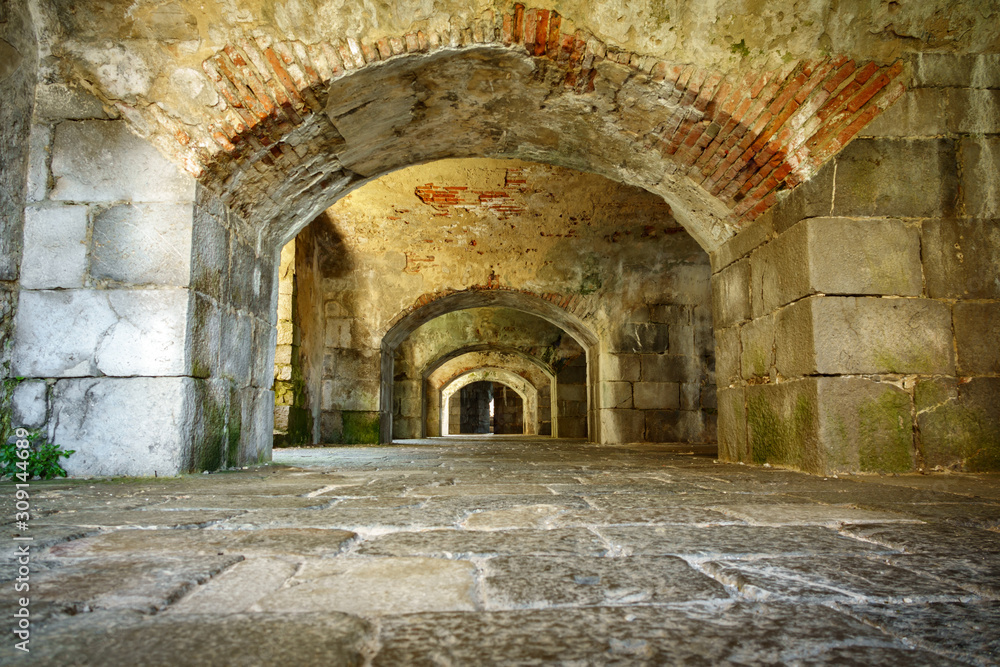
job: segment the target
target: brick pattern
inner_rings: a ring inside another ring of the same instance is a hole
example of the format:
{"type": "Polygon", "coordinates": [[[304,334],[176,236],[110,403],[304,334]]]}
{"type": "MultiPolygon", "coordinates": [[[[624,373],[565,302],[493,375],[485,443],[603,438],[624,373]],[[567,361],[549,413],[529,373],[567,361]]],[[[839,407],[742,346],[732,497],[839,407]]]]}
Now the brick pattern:
{"type": "MultiPolygon", "coordinates": [[[[795,60],[776,70],[750,67],[749,71],[718,72],[687,64],[668,62],[618,49],[573,26],[555,11],[515,5],[512,13],[498,16],[488,11],[469,25],[444,32],[421,32],[381,38],[368,45],[351,38],[312,44],[275,41],[263,35],[230,44],[203,63],[223,100],[221,117],[201,137],[199,128],[182,127],[153,105],[147,107],[166,131],[153,137],[168,152],[179,155],[191,173],[210,182],[218,179],[227,188],[240,167],[245,186],[254,184],[254,170],[264,175],[277,168],[282,175],[262,184],[276,207],[281,206],[282,183],[331,146],[288,140],[306,120],[324,108],[327,84],[337,78],[351,75],[385,60],[401,56],[490,45],[512,49],[554,63],[564,71],[562,86],[583,96],[594,92],[600,63],[607,61],[631,69],[625,80],[655,90],[670,112],[666,120],[641,130],[642,147],[671,157],[692,180],[727,205],[736,221],[750,222],[776,202],[778,193],[807,179],[903,93],[901,61],[886,66],[837,56],[817,61],[795,60]]],[[[295,179],[317,193],[329,187],[340,175],[329,171],[295,179]]],[[[432,206],[458,206],[445,194],[432,194],[432,206]]],[[[127,116],[137,111],[118,105],[127,116]]]]}
{"type": "Polygon", "coordinates": [[[527,182],[521,169],[508,169],[506,172],[504,186],[493,190],[472,190],[463,186],[442,186],[429,183],[415,188],[415,194],[421,202],[434,208],[437,216],[448,217],[454,208],[475,209],[484,209],[492,211],[502,220],[524,212],[525,208],[519,196],[527,191],[527,182]]]}

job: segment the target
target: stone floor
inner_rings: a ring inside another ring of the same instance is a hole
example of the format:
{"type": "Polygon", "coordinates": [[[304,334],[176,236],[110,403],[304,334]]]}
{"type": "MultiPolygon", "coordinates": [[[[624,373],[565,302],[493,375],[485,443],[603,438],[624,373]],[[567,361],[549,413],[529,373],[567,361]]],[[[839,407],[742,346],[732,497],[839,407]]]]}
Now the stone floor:
{"type": "Polygon", "coordinates": [[[717,463],[711,452],[652,445],[601,447],[581,442],[482,437],[406,441],[390,447],[277,450],[274,465],[249,470],[163,479],[34,482],[30,486],[32,519],[26,530],[13,525],[14,485],[0,484],[5,510],[0,611],[10,625],[22,594],[30,599],[30,654],[20,653],[10,632],[0,648],[0,665],[630,665],[657,664],[990,665],[1000,663],[1000,476],[952,474],[829,478],[717,463]],[[18,546],[30,545],[30,593],[15,593],[18,546]]]}

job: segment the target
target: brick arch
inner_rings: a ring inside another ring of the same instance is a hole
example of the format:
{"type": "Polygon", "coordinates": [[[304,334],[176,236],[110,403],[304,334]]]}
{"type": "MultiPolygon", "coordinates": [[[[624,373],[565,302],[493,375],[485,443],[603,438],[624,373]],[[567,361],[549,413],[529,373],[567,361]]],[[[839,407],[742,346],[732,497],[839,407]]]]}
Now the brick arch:
{"type": "Polygon", "coordinates": [[[153,140],[173,154],[244,216],[262,226],[266,241],[277,246],[348,190],[396,169],[436,159],[455,157],[515,157],[593,172],[658,193],[671,205],[676,219],[710,252],[777,201],[778,195],[806,179],[902,93],[900,62],[885,66],[834,56],[820,60],[794,60],[775,66],[746,60],[727,72],[627,52],[573,27],[554,10],[516,6],[506,15],[493,14],[447,31],[385,36],[367,44],[336,36],[315,44],[276,40],[261,34],[228,45],[203,63],[223,100],[216,121],[206,127],[186,128],[155,112],[153,140]]]}
{"type": "Polygon", "coordinates": [[[529,313],[550,322],[570,335],[585,350],[588,381],[588,433],[592,440],[600,442],[598,412],[599,408],[598,377],[598,359],[600,340],[584,321],[569,309],[574,300],[549,294],[543,296],[519,290],[496,288],[483,288],[436,294],[426,294],[417,299],[414,304],[393,318],[381,337],[380,374],[380,441],[386,444],[392,440],[392,413],[395,372],[395,354],[400,344],[417,328],[441,315],[460,310],[483,307],[502,307],[529,313]]]}

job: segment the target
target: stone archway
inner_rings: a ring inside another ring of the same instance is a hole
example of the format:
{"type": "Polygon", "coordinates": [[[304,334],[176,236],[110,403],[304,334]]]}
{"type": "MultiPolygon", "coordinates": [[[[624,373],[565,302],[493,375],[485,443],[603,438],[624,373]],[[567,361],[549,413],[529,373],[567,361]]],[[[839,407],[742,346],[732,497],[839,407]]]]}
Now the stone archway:
{"type": "Polygon", "coordinates": [[[540,359],[516,348],[484,344],[461,347],[435,360],[422,371],[422,416],[424,436],[445,435],[447,431],[443,418],[444,404],[442,397],[445,388],[457,378],[480,367],[499,368],[517,377],[519,382],[527,382],[537,397],[537,410],[533,433],[544,435],[558,434],[557,375],[552,367],[540,359]]]}
{"type": "Polygon", "coordinates": [[[475,382],[487,381],[502,384],[513,390],[522,400],[523,406],[525,434],[533,434],[537,431],[538,413],[538,391],[532,384],[512,371],[501,368],[490,368],[484,367],[468,371],[449,380],[441,389],[440,409],[441,435],[448,435],[450,399],[464,387],[475,382]]]}
{"type": "Polygon", "coordinates": [[[599,395],[597,388],[599,380],[598,359],[600,352],[599,339],[580,318],[568,310],[538,296],[520,291],[497,289],[477,289],[453,293],[435,298],[428,296],[418,300],[418,305],[406,313],[399,315],[381,338],[380,423],[380,441],[386,443],[392,440],[392,417],[395,352],[399,345],[417,328],[439,316],[453,311],[490,306],[504,307],[535,315],[559,327],[575,339],[586,353],[587,416],[588,436],[592,441],[600,442],[599,395]]]}
{"type": "MultiPolygon", "coordinates": [[[[194,469],[265,457],[267,391],[277,247],[333,201],[366,181],[403,166],[447,156],[478,155],[521,157],[588,170],[656,192],[669,202],[679,220],[707,251],[718,251],[744,226],[818,169],[903,92],[900,63],[885,66],[843,58],[793,59],[779,67],[746,60],[728,69],[673,62],[619,49],[583,31],[569,30],[554,11],[517,7],[507,15],[486,14],[444,31],[410,33],[358,42],[350,38],[299,42],[260,31],[254,39],[236,37],[202,62],[220,101],[193,121],[181,122],[143,92],[117,95],[111,87],[89,85],[87,62],[75,63],[78,77],[128,124],[199,180],[133,182],[117,170],[66,159],[65,147],[74,144],[96,153],[112,145],[124,156],[140,155],[147,147],[106,118],[61,123],[40,151],[52,149],[51,171],[33,196],[32,234],[62,219],[85,241],[98,221],[110,230],[162,219],[163,204],[178,204],[170,230],[192,246],[192,257],[182,276],[155,276],[148,266],[111,267],[111,290],[98,289],[75,273],[59,286],[22,283],[14,355],[19,368],[35,362],[23,355],[47,332],[83,317],[87,340],[57,341],[42,350],[49,358],[30,373],[32,382],[56,381],[63,438],[72,445],[96,412],[81,409],[86,397],[163,396],[136,406],[135,420],[185,424],[163,444],[163,465],[129,464],[129,472],[194,469]],[[127,339],[147,330],[172,339],[163,364],[130,364],[96,349],[112,327],[127,339]],[[78,207],[128,201],[113,213],[91,221],[78,207]],[[103,189],[77,187],[98,172],[103,189]],[[169,288],[152,306],[150,284],[169,288]],[[122,301],[139,314],[119,322],[122,301]]],[[[140,238],[115,238],[123,256],[155,256],[140,238]]],[[[742,255],[728,246],[720,266],[734,265],[742,255]]],[[[744,254],[768,234],[766,228],[755,240],[745,236],[744,254]]],[[[40,252],[44,245],[27,243],[25,252],[40,252]]]]}

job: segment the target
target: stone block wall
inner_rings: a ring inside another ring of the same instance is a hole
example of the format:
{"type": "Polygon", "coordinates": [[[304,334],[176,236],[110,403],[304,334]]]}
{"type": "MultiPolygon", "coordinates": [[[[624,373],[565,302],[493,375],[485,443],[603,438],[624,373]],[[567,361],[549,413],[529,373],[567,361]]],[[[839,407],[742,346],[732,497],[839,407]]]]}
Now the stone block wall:
{"type": "Polygon", "coordinates": [[[713,292],[720,419],[720,456],[728,460],[781,464],[816,472],[849,471],[897,472],[942,466],[975,470],[1000,469],[1000,280],[1000,215],[1000,143],[1000,77],[997,57],[922,56],[910,63],[911,88],[900,102],[866,130],[818,174],[713,255],[713,292]]]}
{"type": "Polygon", "coordinates": [[[280,256],[277,303],[277,346],[275,352],[274,377],[275,406],[274,411],[274,446],[292,446],[317,442],[320,431],[320,385],[323,363],[323,312],[321,290],[322,275],[319,266],[319,250],[311,228],[307,227],[298,236],[283,247],[280,256]]]}
{"type": "Polygon", "coordinates": [[[716,440],[715,363],[711,332],[711,309],[707,301],[707,266],[703,276],[689,276],[680,303],[655,303],[641,307],[611,335],[608,354],[602,355],[600,363],[601,417],[604,434],[614,442],[671,442],[710,443],[716,440]]]}
{"type": "Polygon", "coordinates": [[[272,405],[270,359],[275,342],[270,322],[272,267],[241,234],[240,223],[219,202],[118,121],[105,118],[59,119],[59,110],[42,107],[36,115],[32,136],[19,298],[11,373],[20,380],[13,394],[13,419],[19,425],[46,432],[50,440],[77,452],[64,466],[72,474],[168,474],[261,460],[269,455],[272,405]]]}

